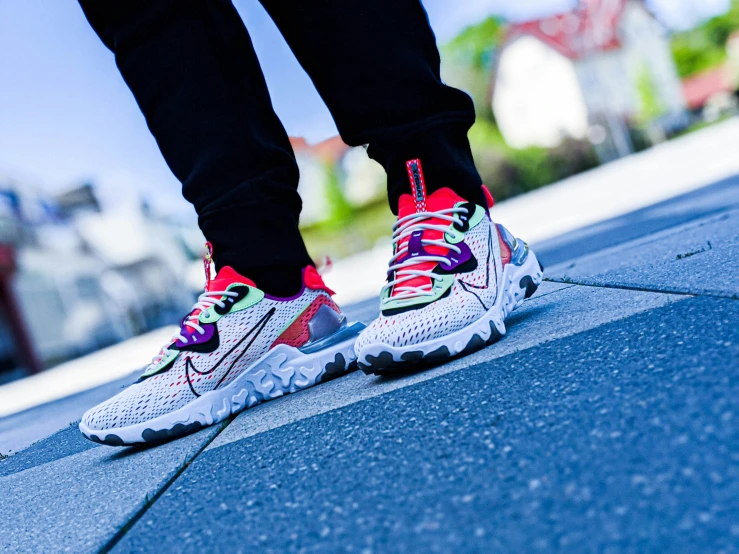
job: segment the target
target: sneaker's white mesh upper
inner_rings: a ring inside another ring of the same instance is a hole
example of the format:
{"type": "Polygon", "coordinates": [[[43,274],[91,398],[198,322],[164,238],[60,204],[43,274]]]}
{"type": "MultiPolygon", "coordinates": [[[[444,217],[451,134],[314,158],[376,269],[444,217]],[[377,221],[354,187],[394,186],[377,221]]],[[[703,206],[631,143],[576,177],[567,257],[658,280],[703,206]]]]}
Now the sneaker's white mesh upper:
{"type": "Polygon", "coordinates": [[[189,357],[197,371],[204,372],[211,368],[249,332],[274,307],[274,313],[247,351],[229,371],[229,367],[249,343],[252,337],[247,339],[211,373],[202,375],[191,369],[189,373],[193,388],[201,395],[214,389],[221,379],[226,375],[221,387],[225,386],[266,352],[285,327],[320,295],[327,295],[322,291],[306,289],[299,298],[289,301],[277,301],[266,298],[254,306],[237,312],[226,314],[216,323],[220,340],[219,348],[211,353],[181,352],[169,369],[130,386],[116,396],[85,413],[83,420],[87,428],[100,430],[124,427],[147,421],[178,409],[196,398],[191,389],[185,372],[185,360],[189,357]]]}
{"type": "Polygon", "coordinates": [[[358,352],[367,345],[380,343],[397,348],[428,341],[458,331],[477,320],[493,305],[496,296],[497,278],[500,271],[500,255],[494,226],[486,216],[480,223],[465,234],[464,241],[470,248],[478,263],[477,270],[467,273],[457,274],[449,295],[425,306],[387,317],[381,315],[360,334],[356,346],[358,352]]]}

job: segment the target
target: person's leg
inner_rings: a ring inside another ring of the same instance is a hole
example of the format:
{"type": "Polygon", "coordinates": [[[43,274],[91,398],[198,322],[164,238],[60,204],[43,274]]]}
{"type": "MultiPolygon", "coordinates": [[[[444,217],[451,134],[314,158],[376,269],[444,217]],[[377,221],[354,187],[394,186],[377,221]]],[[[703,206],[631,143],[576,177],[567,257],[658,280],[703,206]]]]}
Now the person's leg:
{"type": "Polygon", "coordinates": [[[115,446],[159,442],[217,423],[248,407],[309,387],[345,372],[356,357],[354,345],[363,324],[349,324],[306,253],[297,225],[301,204],[297,192],[298,170],[288,139],[271,106],[265,83],[245,28],[230,2],[223,0],[81,0],[88,19],[115,54],[117,64],[135,96],[170,167],[183,184],[184,195],[195,204],[205,236],[213,243],[218,272],[183,321],[179,331],[157,354],[138,380],[110,399],[88,410],[79,422],[80,431],[91,440],[115,446]]]}
{"type": "Polygon", "coordinates": [[[231,266],[272,294],[288,296],[300,289],[301,269],[311,263],[298,229],[301,200],[297,193],[298,169],[286,132],[273,110],[264,78],[247,31],[230,0],[79,0],[85,15],[106,46],[114,53],[117,66],[139,105],[169,167],[182,183],[184,196],[195,206],[202,231],[214,247],[216,267],[231,266]]]}
{"type": "Polygon", "coordinates": [[[542,270],[525,243],[491,221],[488,203],[472,158],[466,133],[475,119],[472,101],[466,94],[441,83],[439,52],[420,0],[318,0],[297,5],[287,12],[277,0],[262,0],[332,112],[343,139],[351,145],[369,143],[368,154],[383,165],[388,175],[388,193],[392,210],[400,216],[393,230],[393,254],[390,259],[388,279],[380,294],[380,316],[361,333],[355,345],[359,368],[368,373],[382,373],[414,363],[440,361],[490,345],[505,333],[504,319],[542,282],[542,270]]]}
{"type": "Polygon", "coordinates": [[[419,0],[322,0],[296,3],[288,9],[279,0],[260,0],[280,30],[301,64],[307,71],[332,114],[343,140],[353,146],[368,144],[368,154],[385,168],[388,176],[388,193],[391,207],[396,214],[399,196],[409,190],[406,160],[421,158],[429,194],[437,188],[450,187],[467,200],[482,204],[481,179],[475,168],[466,133],[475,120],[473,103],[467,94],[443,84],[440,77],[440,58],[426,14],[419,0]]]}

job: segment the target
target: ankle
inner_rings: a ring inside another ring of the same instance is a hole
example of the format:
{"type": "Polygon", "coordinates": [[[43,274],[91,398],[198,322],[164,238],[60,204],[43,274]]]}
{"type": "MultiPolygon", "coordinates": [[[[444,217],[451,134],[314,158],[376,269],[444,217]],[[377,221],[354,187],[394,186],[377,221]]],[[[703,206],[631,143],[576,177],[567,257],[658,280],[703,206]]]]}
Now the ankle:
{"type": "Polygon", "coordinates": [[[302,271],[303,267],[290,266],[255,267],[243,266],[245,267],[234,267],[240,274],[252,279],[258,288],[267,294],[277,297],[285,298],[297,295],[301,290],[303,286],[302,271]]]}
{"type": "Polygon", "coordinates": [[[379,162],[386,169],[388,180],[388,195],[391,208],[397,216],[398,201],[401,194],[411,192],[406,165],[407,160],[420,159],[423,167],[426,190],[428,196],[440,188],[449,188],[466,200],[476,204],[485,205],[485,199],[480,188],[482,181],[476,169],[467,137],[468,124],[452,124],[434,127],[414,134],[405,138],[402,142],[370,144],[368,151],[369,156],[379,162]]]}

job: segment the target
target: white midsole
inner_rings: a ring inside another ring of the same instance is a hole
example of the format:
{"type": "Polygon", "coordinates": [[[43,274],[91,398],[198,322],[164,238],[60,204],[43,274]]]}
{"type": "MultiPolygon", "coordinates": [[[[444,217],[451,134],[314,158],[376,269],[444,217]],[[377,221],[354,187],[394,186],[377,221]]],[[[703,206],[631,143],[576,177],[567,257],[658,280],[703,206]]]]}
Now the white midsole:
{"type": "Polygon", "coordinates": [[[492,307],[476,321],[457,331],[428,341],[397,347],[382,343],[373,343],[365,346],[357,353],[359,362],[368,365],[372,365],[368,360],[368,355],[376,358],[385,352],[391,354],[394,362],[404,362],[402,355],[411,352],[421,352],[425,355],[435,351],[444,346],[448,349],[450,357],[456,355],[463,351],[475,334],[485,341],[489,339],[492,332],[489,322],[493,322],[499,334],[504,336],[506,332],[504,321],[510,314],[522,304],[525,298],[526,290],[520,286],[521,279],[526,276],[530,276],[536,286],[540,285],[543,275],[537,259],[533,252],[530,250],[522,265],[516,265],[512,263],[506,264],[498,284],[499,293],[492,307]]]}
{"type": "Polygon", "coordinates": [[[189,425],[196,423],[206,426],[223,421],[231,415],[265,401],[315,385],[326,372],[326,366],[334,361],[338,353],[343,355],[346,367],[356,359],[354,347],[356,336],[329,348],[310,354],[305,354],[296,348],[282,344],[273,348],[236,377],[232,382],[222,388],[207,392],[179,409],[135,425],[105,429],[91,429],[81,421],[79,425],[80,431],[89,438],[93,435],[102,440],[109,434],[117,436],[126,444],[147,442],[143,436],[145,430],[155,431],[170,430],[178,424],[189,425]]]}

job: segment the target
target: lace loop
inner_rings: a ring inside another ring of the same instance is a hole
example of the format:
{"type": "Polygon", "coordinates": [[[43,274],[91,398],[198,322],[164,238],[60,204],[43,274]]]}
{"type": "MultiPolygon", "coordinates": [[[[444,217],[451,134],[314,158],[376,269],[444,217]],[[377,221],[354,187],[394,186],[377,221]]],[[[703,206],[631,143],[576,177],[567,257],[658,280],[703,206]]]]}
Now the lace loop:
{"type": "Polygon", "coordinates": [[[214,306],[224,308],[227,304],[222,300],[222,296],[232,304],[234,301],[234,297],[238,297],[238,293],[229,291],[206,291],[200,295],[187,317],[183,320],[182,327],[179,333],[171,338],[170,342],[152,359],[151,366],[158,365],[167,354],[170,347],[178,341],[185,343],[189,342],[188,337],[184,336],[182,331],[186,326],[199,333],[201,336],[205,334],[205,330],[199,323],[199,317],[200,313],[206,312],[214,306]]]}
{"type": "MultiPolygon", "coordinates": [[[[392,239],[395,253],[389,261],[388,274],[388,280],[382,290],[383,296],[386,291],[390,290],[392,295],[388,297],[385,301],[429,296],[433,296],[433,283],[443,277],[429,270],[413,269],[418,264],[424,262],[448,263],[448,259],[442,255],[428,254],[404,258],[408,252],[411,238],[415,233],[427,231],[437,231],[444,233],[448,231],[449,227],[448,223],[459,225],[463,224],[457,214],[469,214],[469,210],[462,206],[431,212],[417,212],[401,218],[394,224],[392,239]],[[430,282],[422,285],[402,285],[419,277],[429,278],[430,282]],[[431,219],[449,222],[445,224],[431,223],[431,219]]],[[[420,234],[420,246],[437,246],[459,254],[462,250],[457,246],[442,239],[429,239],[420,234]]]]}

